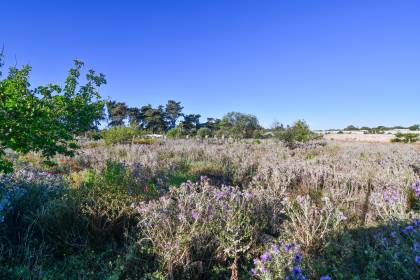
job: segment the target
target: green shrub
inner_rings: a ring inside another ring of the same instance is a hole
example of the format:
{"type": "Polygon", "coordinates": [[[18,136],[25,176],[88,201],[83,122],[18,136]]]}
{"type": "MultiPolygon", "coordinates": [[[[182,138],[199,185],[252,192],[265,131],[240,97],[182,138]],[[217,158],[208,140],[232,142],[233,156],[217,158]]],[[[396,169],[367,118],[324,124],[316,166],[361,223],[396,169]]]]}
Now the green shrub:
{"type": "Polygon", "coordinates": [[[197,135],[198,137],[203,139],[204,138],[208,137],[212,135],[212,133],[210,129],[205,127],[203,127],[197,130],[197,135]]]}
{"type": "Polygon", "coordinates": [[[171,139],[177,138],[181,138],[183,135],[182,128],[178,126],[178,127],[173,128],[169,130],[166,134],[167,137],[171,139]]]}
{"type": "Polygon", "coordinates": [[[119,144],[132,143],[133,140],[137,137],[142,136],[143,132],[135,128],[123,126],[116,126],[102,131],[102,135],[104,139],[106,144],[119,144]]]}
{"type": "Polygon", "coordinates": [[[395,138],[391,139],[391,142],[396,143],[400,142],[405,143],[414,143],[418,141],[420,136],[420,134],[410,133],[402,134],[404,133],[397,133],[395,136],[395,138]]]}
{"type": "Polygon", "coordinates": [[[306,122],[302,120],[297,120],[291,127],[287,127],[284,131],[280,131],[277,135],[277,138],[283,142],[287,147],[291,148],[295,148],[297,143],[302,143],[317,138],[316,136],[310,129],[306,122]]]}

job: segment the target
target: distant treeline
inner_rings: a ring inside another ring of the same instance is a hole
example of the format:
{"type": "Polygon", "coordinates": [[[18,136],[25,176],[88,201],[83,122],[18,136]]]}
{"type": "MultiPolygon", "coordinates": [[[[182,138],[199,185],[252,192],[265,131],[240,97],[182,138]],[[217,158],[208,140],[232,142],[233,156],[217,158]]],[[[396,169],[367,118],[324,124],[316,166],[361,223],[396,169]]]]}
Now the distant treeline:
{"type": "Polygon", "coordinates": [[[108,126],[110,128],[120,126],[126,126],[156,134],[166,134],[171,137],[192,136],[229,136],[237,138],[254,138],[259,137],[265,132],[264,128],[260,125],[256,116],[237,112],[232,112],[228,113],[220,119],[218,118],[207,118],[205,122],[200,122],[201,114],[187,114],[183,113],[183,107],[180,102],[169,100],[165,106],[161,105],[153,108],[150,104],[140,107],[128,107],[124,102],[109,101],[106,103],[108,126]]]}
{"type": "Polygon", "coordinates": [[[413,131],[418,130],[420,130],[420,124],[415,124],[407,127],[401,126],[396,126],[390,127],[384,126],[370,127],[364,126],[359,128],[359,127],[353,125],[349,125],[345,128],[342,130],[347,131],[355,131],[359,130],[374,131],[384,131],[400,129],[408,129],[413,131]]]}

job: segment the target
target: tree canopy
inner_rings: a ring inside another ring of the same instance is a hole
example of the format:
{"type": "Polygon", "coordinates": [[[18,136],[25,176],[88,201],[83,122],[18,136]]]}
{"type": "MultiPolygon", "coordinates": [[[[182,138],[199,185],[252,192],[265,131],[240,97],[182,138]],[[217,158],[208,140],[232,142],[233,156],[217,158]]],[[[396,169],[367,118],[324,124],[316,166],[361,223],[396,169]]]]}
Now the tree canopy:
{"type": "MultiPolygon", "coordinates": [[[[72,156],[77,145],[73,141],[75,136],[96,127],[103,116],[104,103],[100,100],[99,87],[106,83],[105,76],[90,69],[86,74],[86,81],[85,85],[80,85],[80,78],[83,61],[75,60],[74,65],[70,70],[65,82],[64,88],[54,84],[32,88],[29,82],[31,68],[28,64],[20,68],[11,67],[6,77],[0,80],[0,171],[10,172],[13,168],[12,163],[5,159],[5,150],[9,148],[17,152],[26,153],[33,151],[41,152],[44,157],[49,158],[58,153],[72,156]]],[[[0,52],[0,66],[3,66],[3,54],[0,52]]]]}

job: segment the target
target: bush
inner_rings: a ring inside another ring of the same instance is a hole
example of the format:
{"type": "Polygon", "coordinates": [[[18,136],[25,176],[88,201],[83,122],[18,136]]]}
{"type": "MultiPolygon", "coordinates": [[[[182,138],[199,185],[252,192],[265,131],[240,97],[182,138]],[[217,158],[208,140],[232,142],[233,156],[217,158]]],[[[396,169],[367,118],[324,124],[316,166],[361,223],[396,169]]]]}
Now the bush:
{"type": "Polygon", "coordinates": [[[106,144],[110,145],[111,144],[121,144],[132,143],[133,140],[137,137],[142,136],[143,132],[135,128],[123,126],[116,126],[102,131],[102,135],[104,139],[106,144]]]}
{"type": "Polygon", "coordinates": [[[277,136],[277,138],[281,140],[287,147],[291,148],[295,148],[297,143],[302,143],[316,138],[316,136],[310,129],[306,122],[302,120],[295,122],[291,127],[287,127],[284,131],[280,131],[277,136]]]}
{"type": "Polygon", "coordinates": [[[178,126],[178,127],[173,128],[169,130],[166,134],[166,135],[169,139],[180,138],[183,136],[183,132],[181,127],[178,126]]]}
{"type": "Polygon", "coordinates": [[[420,136],[420,134],[410,133],[402,134],[404,133],[397,133],[395,136],[395,138],[391,139],[391,142],[395,142],[410,143],[414,143],[418,141],[420,136]]]}
{"type": "Polygon", "coordinates": [[[210,129],[205,127],[198,129],[197,132],[197,136],[202,139],[208,137],[212,135],[212,133],[210,129]]]}

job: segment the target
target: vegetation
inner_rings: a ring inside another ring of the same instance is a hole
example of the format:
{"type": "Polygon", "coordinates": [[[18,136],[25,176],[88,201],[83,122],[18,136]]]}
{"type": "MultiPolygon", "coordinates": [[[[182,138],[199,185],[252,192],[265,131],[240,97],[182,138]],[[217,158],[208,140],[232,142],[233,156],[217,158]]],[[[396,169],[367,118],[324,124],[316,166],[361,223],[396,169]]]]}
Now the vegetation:
{"type": "Polygon", "coordinates": [[[394,136],[396,137],[390,140],[393,142],[396,142],[411,143],[417,142],[419,140],[420,134],[408,133],[402,134],[404,133],[398,133],[394,136]]]}
{"type": "MultiPolygon", "coordinates": [[[[18,152],[25,153],[32,151],[41,152],[47,159],[58,153],[72,156],[77,145],[74,141],[75,136],[92,129],[96,127],[102,117],[103,104],[99,99],[98,88],[106,82],[104,75],[89,70],[86,76],[86,85],[78,86],[83,62],[76,60],[66,79],[64,89],[58,85],[50,84],[46,86],[39,86],[34,89],[30,89],[29,78],[31,67],[27,65],[20,68],[11,67],[6,78],[0,80],[0,171],[12,171],[12,163],[5,158],[5,149],[8,148],[18,152]]],[[[0,53],[0,67],[2,64],[2,53],[0,53]]]]}
{"type": "MultiPolygon", "coordinates": [[[[31,89],[28,82],[30,67],[11,68],[7,77],[0,82],[0,279],[308,279],[420,279],[420,150],[413,145],[395,144],[341,143],[320,141],[303,119],[286,128],[278,123],[269,130],[264,130],[254,115],[232,112],[219,119],[210,118],[201,124],[199,114],[183,114],[181,103],[169,100],[166,106],[131,108],[120,102],[107,101],[108,128],[98,131],[98,122],[104,115],[98,89],[106,81],[103,75],[88,71],[86,85],[78,86],[82,62],[76,61],[62,89],[57,84],[31,89]],[[148,133],[166,133],[167,138],[191,138],[187,139],[163,139],[147,138],[148,133]],[[260,138],[272,133],[278,141],[260,138]],[[45,158],[57,164],[44,165],[45,158]]],[[[396,135],[404,142],[415,142],[414,134],[396,135]]]]}

